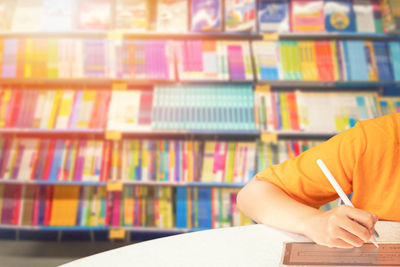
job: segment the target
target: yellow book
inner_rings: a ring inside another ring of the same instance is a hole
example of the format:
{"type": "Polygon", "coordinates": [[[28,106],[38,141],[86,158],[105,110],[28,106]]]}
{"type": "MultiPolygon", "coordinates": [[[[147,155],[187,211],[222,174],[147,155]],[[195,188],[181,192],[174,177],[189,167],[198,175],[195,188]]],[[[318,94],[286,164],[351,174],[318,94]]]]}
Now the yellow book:
{"type": "Polygon", "coordinates": [[[59,61],[58,56],[58,40],[56,39],[49,39],[48,42],[48,48],[47,67],[47,77],[50,78],[58,78],[58,65],[59,61]]]}
{"type": "Polygon", "coordinates": [[[309,69],[308,63],[309,59],[308,60],[309,54],[307,50],[307,46],[306,41],[298,41],[298,45],[300,54],[300,60],[302,76],[304,81],[308,81],[312,80],[311,73],[309,69]]]}
{"type": "Polygon", "coordinates": [[[279,100],[281,116],[281,121],[282,129],[285,130],[290,130],[290,118],[289,114],[287,101],[286,92],[279,92],[279,100]]]}
{"type": "Polygon", "coordinates": [[[164,188],[165,206],[166,204],[165,211],[165,227],[170,229],[174,227],[173,222],[175,221],[174,219],[173,204],[173,200],[172,187],[162,187],[164,188]]]}
{"type": "Polygon", "coordinates": [[[63,93],[63,91],[61,90],[57,90],[54,96],[51,110],[50,115],[48,122],[47,128],[49,129],[53,129],[55,126],[56,119],[58,115],[60,104],[63,93]]]}
{"type": "Polygon", "coordinates": [[[317,65],[316,57],[316,53],[314,43],[313,41],[309,41],[307,42],[309,57],[308,56],[309,61],[308,64],[310,73],[311,81],[318,81],[319,79],[317,65]]]}
{"type": "Polygon", "coordinates": [[[72,112],[72,107],[75,95],[75,91],[69,90],[65,90],[62,95],[60,102],[60,105],[56,123],[55,128],[60,129],[64,129],[68,128],[68,124],[70,116],[72,112]]]}
{"type": "Polygon", "coordinates": [[[80,186],[54,186],[53,193],[53,198],[52,202],[50,222],[50,226],[74,226],[76,222],[76,218],[78,209],[80,186]]]}
{"type": "Polygon", "coordinates": [[[133,187],[125,187],[124,190],[126,195],[124,199],[124,225],[127,226],[132,226],[133,224],[133,214],[134,210],[133,191],[133,187]]]}
{"type": "Polygon", "coordinates": [[[187,190],[187,228],[189,229],[193,228],[192,217],[192,191],[193,187],[188,187],[187,190]]]}
{"type": "Polygon", "coordinates": [[[80,110],[77,122],[77,128],[86,129],[90,128],[89,127],[90,121],[91,120],[92,110],[96,96],[97,92],[94,90],[84,90],[84,91],[82,95],[82,100],[80,104],[80,110]]]}
{"type": "Polygon", "coordinates": [[[9,102],[11,98],[11,90],[7,89],[3,91],[2,99],[1,97],[0,102],[0,128],[6,127],[5,126],[7,114],[7,109],[9,102]]]}
{"type": "Polygon", "coordinates": [[[214,155],[216,147],[216,142],[214,141],[206,141],[205,143],[203,159],[203,163],[201,173],[201,182],[214,182],[216,177],[215,178],[215,173],[213,172],[214,166],[214,162],[215,160],[214,155]]]}
{"type": "Polygon", "coordinates": [[[333,64],[334,70],[334,81],[339,81],[340,79],[340,72],[338,60],[337,55],[338,51],[337,53],[336,41],[334,40],[330,41],[330,42],[332,53],[333,64]]]}
{"type": "Polygon", "coordinates": [[[177,141],[172,140],[170,141],[169,142],[169,154],[168,152],[169,160],[169,173],[168,177],[171,182],[175,181],[175,170],[176,166],[175,161],[175,142],[179,142],[177,141]]]}
{"type": "Polygon", "coordinates": [[[24,77],[27,78],[31,78],[32,76],[32,62],[34,58],[34,54],[33,47],[32,39],[26,39],[25,42],[25,56],[24,77]]]}
{"type": "Polygon", "coordinates": [[[99,210],[98,214],[99,218],[98,225],[100,226],[104,226],[105,224],[105,218],[106,200],[106,193],[107,195],[106,187],[102,186],[103,187],[99,187],[99,191],[100,195],[99,196],[100,200],[100,204],[98,208],[99,210]]]}

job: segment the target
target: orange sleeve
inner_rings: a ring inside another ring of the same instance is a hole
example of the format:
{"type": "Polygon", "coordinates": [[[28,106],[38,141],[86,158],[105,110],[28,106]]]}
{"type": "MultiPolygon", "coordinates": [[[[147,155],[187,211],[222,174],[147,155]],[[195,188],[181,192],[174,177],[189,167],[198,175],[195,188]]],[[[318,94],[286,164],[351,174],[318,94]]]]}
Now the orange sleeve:
{"type": "Polygon", "coordinates": [[[270,182],[279,187],[291,197],[296,200],[304,204],[317,208],[339,197],[317,164],[317,159],[322,159],[342,188],[347,193],[352,192],[352,183],[353,171],[360,156],[365,151],[365,134],[359,121],[354,127],[335,136],[316,147],[310,149],[304,152],[297,157],[289,159],[278,165],[274,165],[267,168],[256,175],[257,179],[270,182]]]}

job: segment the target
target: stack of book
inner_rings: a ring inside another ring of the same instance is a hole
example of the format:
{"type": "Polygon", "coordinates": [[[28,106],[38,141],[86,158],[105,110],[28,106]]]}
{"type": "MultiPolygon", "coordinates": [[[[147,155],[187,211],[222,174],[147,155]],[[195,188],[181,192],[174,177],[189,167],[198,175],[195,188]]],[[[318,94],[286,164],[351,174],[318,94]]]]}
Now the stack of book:
{"type": "Polygon", "coordinates": [[[379,104],[382,116],[383,115],[388,115],[388,114],[400,112],[400,98],[398,97],[380,97],[379,100],[379,104]]]}
{"type": "Polygon", "coordinates": [[[157,187],[135,186],[126,186],[122,192],[109,192],[107,205],[108,209],[107,225],[115,227],[119,226],[134,227],[153,227],[163,229],[168,229],[175,228],[174,199],[173,197],[174,189],[170,187],[157,187]]]}
{"type": "Polygon", "coordinates": [[[255,62],[257,78],[259,80],[287,80],[310,81],[391,81],[400,79],[398,73],[393,73],[393,66],[397,72],[399,68],[397,60],[400,55],[399,42],[367,41],[344,41],[336,40],[328,41],[322,40],[320,41],[282,41],[278,42],[268,41],[256,41],[252,42],[253,50],[253,57],[255,62]]]}
{"type": "Polygon", "coordinates": [[[13,129],[46,129],[73,130],[104,129],[107,120],[108,104],[110,97],[110,91],[104,90],[24,90],[0,89],[0,128],[13,129]]]}
{"type": "Polygon", "coordinates": [[[49,181],[53,182],[60,181],[71,181],[96,182],[105,181],[109,163],[107,152],[111,150],[109,143],[102,140],[88,140],[84,139],[80,140],[48,139],[18,138],[3,139],[0,139],[0,148],[2,152],[0,155],[0,180],[29,181],[49,181]]]}
{"type": "Polygon", "coordinates": [[[229,183],[245,183],[251,179],[256,172],[255,160],[256,160],[256,142],[218,141],[188,141],[166,140],[126,140],[113,143],[110,170],[110,181],[140,181],[145,182],[149,181],[170,182],[196,182],[229,183]]]}
{"type": "Polygon", "coordinates": [[[0,210],[1,224],[6,225],[31,226],[104,226],[106,216],[106,192],[105,187],[56,186],[23,185],[17,184],[0,184],[0,195],[2,200],[0,203],[0,210]]]}
{"type": "Polygon", "coordinates": [[[177,42],[177,59],[178,75],[180,80],[230,80],[234,81],[253,80],[253,72],[251,62],[251,57],[249,45],[248,41],[227,41],[205,40],[195,40],[191,41],[185,41],[177,42]]]}
{"type": "Polygon", "coordinates": [[[92,38],[88,39],[53,39],[42,38],[28,39],[0,39],[0,76],[4,78],[127,78],[161,80],[175,80],[174,54],[172,42],[164,40],[126,40],[122,41],[92,38]]]}
{"type": "Polygon", "coordinates": [[[254,117],[254,99],[251,85],[239,85],[215,86],[209,85],[203,86],[200,85],[196,86],[155,86],[154,91],[152,122],[152,129],[198,130],[220,130],[235,131],[233,130],[250,131],[255,130],[254,117]]]}
{"type": "Polygon", "coordinates": [[[261,171],[269,166],[279,164],[290,158],[296,157],[305,151],[322,143],[324,141],[308,140],[280,140],[276,143],[268,142],[270,143],[258,142],[257,145],[257,170],[261,171]]]}
{"type": "Polygon", "coordinates": [[[152,131],[153,92],[149,90],[136,90],[122,91],[114,90],[111,97],[107,120],[107,130],[113,131],[130,132],[138,132],[152,131]]]}
{"type": "Polygon", "coordinates": [[[357,121],[374,118],[379,116],[379,110],[376,98],[378,94],[369,92],[340,93],[334,92],[304,92],[298,91],[294,92],[260,91],[255,91],[256,115],[256,123],[261,131],[296,131],[326,133],[335,133],[343,131],[354,126],[357,121]]]}
{"type": "Polygon", "coordinates": [[[202,229],[226,227],[245,225],[254,223],[250,219],[245,216],[238,210],[236,201],[238,189],[224,188],[194,187],[178,187],[176,190],[176,228],[202,229]]]}

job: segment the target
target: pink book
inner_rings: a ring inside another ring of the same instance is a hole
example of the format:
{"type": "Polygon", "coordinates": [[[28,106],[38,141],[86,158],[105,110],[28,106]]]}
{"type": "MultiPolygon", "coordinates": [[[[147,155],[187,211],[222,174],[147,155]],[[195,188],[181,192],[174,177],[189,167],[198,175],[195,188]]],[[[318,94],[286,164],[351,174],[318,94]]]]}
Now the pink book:
{"type": "Polygon", "coordinates": [[[121,195],[122,195],[120,191],[116,192],[114,192],[114,198],[112,216],[112,226],[120,226],[120,218],[121,200],[121,195]]]}
{"type": "Polygon", "coordinates": [[[291,21],[292,31],[297,32],[321,32],[325,31],[324,12],[324,0],[292,0],[291,5],[291,21]]]}

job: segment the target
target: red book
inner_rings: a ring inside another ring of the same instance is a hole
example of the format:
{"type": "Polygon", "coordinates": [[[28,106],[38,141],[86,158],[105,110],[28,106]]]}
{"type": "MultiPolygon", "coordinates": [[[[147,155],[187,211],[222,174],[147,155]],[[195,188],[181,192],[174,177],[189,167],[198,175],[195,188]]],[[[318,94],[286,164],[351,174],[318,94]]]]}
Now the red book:
{"type": "Polygon", "coordinates": [[[8,128],[14,128],[16,125],[17,120],[19,111],[20,111],[20,105],[23,91],[19,90],[16,90],[15,93],[15,98],[12,104],[12,108],[8,123],[6,126],[8,128]]]}
{"type": "Polygon", "coordinates": [[[293,92],[289,92],[287,93],[286,93],[288,105],[290,120],[290,126],[291,130],[298,131],[300,130],[298,114],[297,102],[296,98],[296,94],[293,92]]]}
{"type": "Polygon", "coordinates": [[[49,185],[47,186],[46,187],[46,195],[45,206],[44,223],[45,226],[49,226],[50,224],[51,212],[53,197],[53,186],[49,185]]]}
{"type": "Polygon", "coordinates": [[[21,208],[21,201],[22,185],[15,185],[15,189],[13,197],[14,197],[14,201],[13,214],[11,224],[14,225],[18,225],[20,216],[21,216],[20,212],[21,208]]]}
{"type": "Polygon", "coordinates": [[[301,152],[301,150],[300,145],[298,140],[294,140],[293,142],[294,154],[295,157],[299,155],[301,152]]]}
{"type": "Polygon", "coordinates": [[[44,168],[42,176],[42,180],[48,180],[49,178],[50,173],[54,156],[56,141],[56,139],[51,139],[50,142],[47,156],[45,162],[44,168]]]}
{"type": "Polygon", "coordinates": [[[101,100],[102,96],[102,92],[97,90],[92,111],[89,122],[89,129],[95,129],[98,123],[99,117],[101,100]]]}
{"type": "Polygon", "coordinates": [[[111,142],[109,141],[104,141],[103,146],[103,153],[101,167],[100,181],[104,182],[108,180],[109,175],[111,152],[112,154],[111,146],[111,142]]]}

